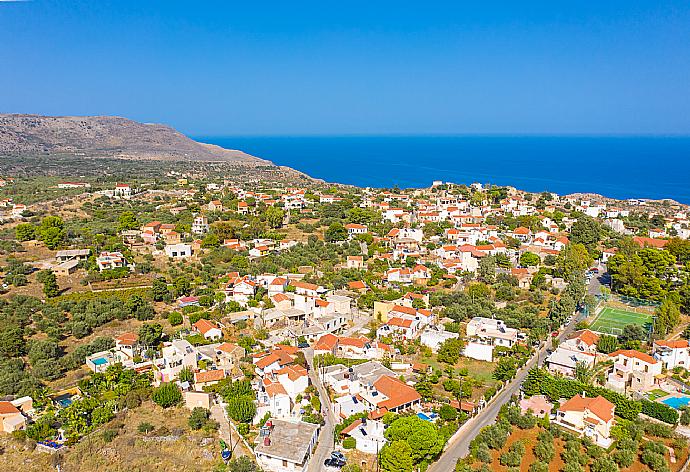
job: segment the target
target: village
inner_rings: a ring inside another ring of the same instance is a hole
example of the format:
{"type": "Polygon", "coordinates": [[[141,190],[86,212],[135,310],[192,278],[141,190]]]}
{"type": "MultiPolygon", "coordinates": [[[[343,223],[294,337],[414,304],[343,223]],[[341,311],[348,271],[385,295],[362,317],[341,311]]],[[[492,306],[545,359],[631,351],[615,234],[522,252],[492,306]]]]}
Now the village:
{"type": "MultiPolygon", "coordinates": [[[[231,470],[243,461],[276,472],[334,471],[491,470],[624,470],[639,459],[653,471],[680,470],[688,456],[690,384],[689,306],[690,222],[687,206],[666,201],[614,200],[596,196],[537,194],[477,183],[467,186],[438,181],[424,189],[378,189],[318,184],[301,187],[256,182],[246,185],[170,173],[165,180],[132,183],[53,181],[52,195],[66,200],[60,215],[47,210],[46,202],[21,203],[21,179],[0,179],[2,190],[19,189],[0,203],[4,234],[1,352],[7,363],[0,368],[0,427],[12,441],[29,441],[47,457],[62,457],[100,433],[107,443],[117,444],[119,432],[109,425],[144,410],[189,416],[189,428],[215,438],[198,470],[231,470]],[[559,454],[524,453],[525,437],[549,437],[559,454]]],[[[153,425],[139,422],[136,437],[154,439],[153,425]]]]}

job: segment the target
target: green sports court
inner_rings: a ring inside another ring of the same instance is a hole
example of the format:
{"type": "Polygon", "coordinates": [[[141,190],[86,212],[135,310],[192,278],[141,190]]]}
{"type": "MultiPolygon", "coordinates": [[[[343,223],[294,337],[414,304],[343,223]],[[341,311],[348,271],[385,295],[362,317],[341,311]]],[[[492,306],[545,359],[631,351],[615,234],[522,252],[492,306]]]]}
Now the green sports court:
{"type": "Polygon", "coordinates": [[[599,313],[592,322],[589,329],[596,332],[614,335],[620,335],[624,326],[633,324],[642,326],[646,330],[650,330],[653,319],[651,314],[643,312],[630,311],[619,308],[615,308],[606,306],[599,313]]]}

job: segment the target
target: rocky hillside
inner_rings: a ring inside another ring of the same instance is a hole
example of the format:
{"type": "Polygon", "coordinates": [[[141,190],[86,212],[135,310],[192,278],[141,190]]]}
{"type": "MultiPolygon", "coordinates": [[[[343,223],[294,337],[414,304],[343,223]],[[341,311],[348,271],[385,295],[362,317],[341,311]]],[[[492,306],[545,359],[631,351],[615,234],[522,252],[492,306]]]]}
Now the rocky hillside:
{"type": "Polygon", "coordinates": [[[148,160],[221,161],[253,165],[269,164],[269,162],[236,150],[227,150],[214,145],[199,143],[185,136],[169,126],[157,124],[144,124],[120,117],[106,116],[60,117],[19,114],[0,114],[0,156],[68,154],[96,157],[148,160]]]}

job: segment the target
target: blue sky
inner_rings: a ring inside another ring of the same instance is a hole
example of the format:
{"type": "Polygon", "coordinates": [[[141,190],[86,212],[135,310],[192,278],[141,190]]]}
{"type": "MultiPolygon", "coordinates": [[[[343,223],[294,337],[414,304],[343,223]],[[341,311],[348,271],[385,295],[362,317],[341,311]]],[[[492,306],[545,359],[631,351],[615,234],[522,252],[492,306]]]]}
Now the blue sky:
{"type": "Polygon", "coordinates": [[[373,134],[690,134],[690,8],[687,1],[531,2],[370,2],[178,2],[172,1],[0,2],[0,111],[62,115],[111,114],[148,122],[164,122],[192,135],[373,134]]]}

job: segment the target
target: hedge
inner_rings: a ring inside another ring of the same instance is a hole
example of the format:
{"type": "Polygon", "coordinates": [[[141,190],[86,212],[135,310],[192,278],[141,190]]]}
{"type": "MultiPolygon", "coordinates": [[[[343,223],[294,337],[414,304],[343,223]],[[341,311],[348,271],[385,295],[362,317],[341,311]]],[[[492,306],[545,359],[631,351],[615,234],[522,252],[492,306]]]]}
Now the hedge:
{"type": "Polygon", "coordinates": [[[553,401],[563,398],[571,398],[578,394],[585,392],[588,396],[595,397],[600,395],[616,405],[616,414],[622,418],[630,420],[636,419],[642,410],[642,406],[640,402],[629,399],[623,395],[613,391],[604,388],[590,385],[574,380],[563,378],[554,377],[545,369],[533,368],[529,372],[522,388],[527,396],[540,394],[545,395],[553,401]]]}
{"type": "Polygon", "coordinates": [[[552,376],[546,369],[533,368],[529,372],[523,386],[524,393],[529,396],[540,394],[545,395],[553,401],[563,398],[571,398],[576,395],[584,392],[589,396],[595,397],[600,395],[616,405],[616,415],[629,420],[635,420],[641,412],[648,416],[670,424],[676,424],[678,420],[678,412],[670,406],[645,400],[638,401],[630,399],[619,393],[602,387],[589,385],[575,380],[552,376]]]}
{"type": "Polygon", "coordinates": [[[662,403],[654,402],[646,400],[641,400],[642,406],[641,412],[646,415],[670,424],[677,424],[679,417],[678,411],[671,407],[662,403]]]}

